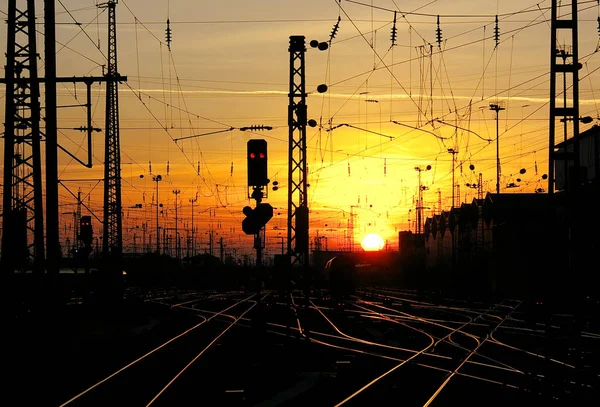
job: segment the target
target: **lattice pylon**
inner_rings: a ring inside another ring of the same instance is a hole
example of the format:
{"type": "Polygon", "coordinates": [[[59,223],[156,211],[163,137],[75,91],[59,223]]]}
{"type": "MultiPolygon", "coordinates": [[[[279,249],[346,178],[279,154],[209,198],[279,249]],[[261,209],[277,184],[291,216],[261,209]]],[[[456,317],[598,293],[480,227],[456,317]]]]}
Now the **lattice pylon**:
{"type": "Polygon", "coordinates": [[[44,230],[41,168],[39,82],[37,74],[37,55],[35,21],[35,0],[22,1],[8,0],[8,22],[5,78],[6,90],[4,152],[2,263],[4,272],[24,271],[31,268],[38,274],[44,274],[44,230]]]}
{"type": "Polygon", "coordinates": [[[289,138],[288,201],[288,233],[287,246],[292,265],[307,265],[309,249],[308,234],[309,225],[308,216],[306,137],[307,113],[305,85],[305,55],[306,49],[304,36],[291,36],[289,49],[290,59],[289,99],[288,114],[289,138]]]}
{"type": "Polygon", "coordinates": [[[103,254],[104,258],[112,263],[120,264],[122,257],[122,213],[121,190],[121,173],[120,150],[118,90],[117,47],[116,20],[116,8],[117,0],[111,0],[101,6],[108,8],[108,57],[106,91],[105,144],[104,196],[103,254]]]}

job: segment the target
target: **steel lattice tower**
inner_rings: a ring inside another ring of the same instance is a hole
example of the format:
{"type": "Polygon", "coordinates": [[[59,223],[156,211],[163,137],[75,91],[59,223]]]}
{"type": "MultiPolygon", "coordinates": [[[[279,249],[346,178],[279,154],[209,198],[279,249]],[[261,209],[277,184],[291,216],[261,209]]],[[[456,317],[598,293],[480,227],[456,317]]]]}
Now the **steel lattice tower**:
{"type": "Polygon", "coordinates": [[[551,19],[551,50],[550,73],[549,152],[548,187],[549,194],[553,194],[555,189],[556,171],[556,160],[564,161],[564,190],[569,190],[569,181],[576,180],[576,184],[580,183],[579,150],[579,143],[573,142],[573,152],[558,152],[556,146],[556,121],[560,119],[564,123],[562,143],[567,141],[568,129],[570,122],[573,139],[579,136],[579,78],[578,71],[580,67],[578,59],[578,33],[577,0],[571,0],[571,14],[570,19],[559,19],[557,15],[557,0],[552,0],[551,19]],[[571,46],[558,47],[557,36],[559,30],[571,31],[571,46]],[[557,96],[556,87],[558,73],[562,73],[563,82],[562,107],[557,107],[557,96]],[[573,174],[569,174],[570,168],[569,161],[571,161],[573,174]],[[567,105],[568,98],[572,100],[572,106],[567,105]],[[569,73],[571,77],[570,81],[566,81],[569,73]],[[566,97],[570,87],[571,94],[566,97]]]}
{"type": "Polygon", "coordinates": [[[307,176],[306,137],[307,113],[305,85],[305,55],[306,49],[304,36],[291,36],[289,49],[290,57],[289,99],[288,114],[289,138],[288,203],[287,249],[292,265],[308,266],[309,243],[308,238],[309,223],[308,216],[307,176]]]}
{"type": "Polygon", "coordinates": [[[103,235],[103,257],[115,266],[120,265],[122,257],[122,219],[121,186],[120,145],[119,126],[118,83],[116,21],[116,5],[119,0],[112,0],[98,6],[108,8],[108,61],[106,77],[106,110],[105,133],[105,159],[104,182],[104,212],[103,235]]]}
{"type": "Polygon", "coordinates": [[[9,0],[8,7],[7,59],[5,74],[6,92],[4,150],[3,212],[2,262],[4,272],[10,273],[16,270],[22,271],[29,268],[29,262],[33,259],[33,270],[38,274],[44,272],[44,234],[41,167],[39,83],[37,73],[37,57],[34,0],[21,1],[25,9],[17,9],[17,0],[9,0]]]}

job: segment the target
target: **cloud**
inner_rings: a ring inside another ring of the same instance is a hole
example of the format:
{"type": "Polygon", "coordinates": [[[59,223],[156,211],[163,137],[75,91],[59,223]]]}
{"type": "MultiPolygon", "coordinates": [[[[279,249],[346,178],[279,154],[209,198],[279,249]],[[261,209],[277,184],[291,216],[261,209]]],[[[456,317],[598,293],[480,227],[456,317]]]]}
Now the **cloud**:
{"type": "MultiPolygon", "coordinates": [[[[154,89],[150,88],[144,89],[139,89],[131,88],[136,92],[140,92],[150,94],[156,93],[163,94],[173,93],[174,94],[192,94],[211,96],[229,95],[236,96],[288,96],[288,91],[270,90],[228,90],[224,89],[218,90],[184,90],[154,89]]],[[[507,98],[505,97],[486,97],[483,101],[478,98],[474,101],[472,96],[466,96],[454,95],[453,99],[466,101],[473,100],[473,105],[486,104],[490,101],[497,102],[527,102],[541,104],[549,102],[549,98],[545,97],[533,97],[519,96],[507,98]]],[[[406,94],[380,95],[376,95],[376,100],[380,101],[399,100],[419,100],[420,97],[426,100],[431,98],[435,100],[448,100],[448,96],[429,95],[413,93],[412,96],[406,94]]],[[[329,97],[337,99],[349,99],[353,98],[359,100],[359,94],[341,93],[327,93],[329,97]]],[[[593,99],[580,99],[579,104],[592,105],[598,102],[593,99]]],[[[567,103],[572,103],[572,99],[567,99],[567,103]]],[[[313,98],[317,94],[312,94],[313,98]]]]}

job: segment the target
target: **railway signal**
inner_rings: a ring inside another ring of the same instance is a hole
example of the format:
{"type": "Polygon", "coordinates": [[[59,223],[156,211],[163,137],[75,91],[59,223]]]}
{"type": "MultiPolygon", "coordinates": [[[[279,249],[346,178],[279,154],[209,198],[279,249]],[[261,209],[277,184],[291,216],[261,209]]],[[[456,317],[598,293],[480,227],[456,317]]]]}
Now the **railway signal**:
{"type": "Polygon", "coordinates": [[[248,206],[244,207],[243,212],[247,217],[242,221],[242,229],[245,234],[252,235],[258,234],[260,231],[273,216],[273,208],[270,204],[266,203],[258,203],[255,209],[248,206]]]}
{"type": "Polygon", "coordinates": [[[270,182],[267,176],[267,142],[263,139],[253,139],[248,141],[247,146],[247,154],[248,186],[255,187],[261,187],[266,185],[270,182]]]}
{"type": "Polygon", "coordinates": [[[80,230],[79,239],[83,242],[85,246],[91,246],[93,238],[93,231],[91,223],[91,216],[82,216],[80,219],[80,230]]]}

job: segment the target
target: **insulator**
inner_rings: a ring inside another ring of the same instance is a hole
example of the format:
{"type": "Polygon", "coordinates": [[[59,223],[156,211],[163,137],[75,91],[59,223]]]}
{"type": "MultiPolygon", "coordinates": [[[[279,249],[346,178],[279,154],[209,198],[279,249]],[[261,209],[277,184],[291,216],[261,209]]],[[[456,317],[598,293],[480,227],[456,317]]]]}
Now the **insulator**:
{"type": "Polygon", "coordinates": [[[200,175],[200,161],[198,161],[197,164],[197,175],[200,175]]]}
{"type": "Polygon", "coordinates": [[[388,159],[384,158],[384,175],[387,175],[387,160],[388,159]]]}
{"type": "Polygon", "coordinates": [[[494,37],[495,43],[496,48],[499,44],[500,33],[498,23],[498,17],[496,14],[495,18],[494,37]]]}
{"type": "Polygon", "coordinates": [[[152,165],[150,160],[149,162],[149,172],[151,175],[152,171],[152,165]]]}
{"type": "Polygon", "coordinates": [[[169,175],[170,167],[170,163],[171,162],[167,161],[166,172],[167,175],[169,175]]]}
{"type": "Polygon", "coordinates": [[[338,19],[335,25],[334,25],[330,34],[329,43],[333,42],[332,41],[336,36],[338,31],[341,18],[342,17],[338,16],[338,19]]]}
{"type": "Polygon", "coordinates": [[[599,34],[600,37],[600,15],[597,19],[598,24],[597,29],[597,30],[599,34]]]}
{"type": "Polygon", "coordinates": [[[392,47],[396,45],[397,31],[396,25],[397,19],[397,12],[395,11],[394,10],[393,28],[392,26],[391,33],[391,45],[392,47]]]}
{"type": "Polygon", "coordinates": [[[272,130],[273,128],[272,126],[258,125],[250,125],[252,126],[243,127],[239,128],[240,131],[244,131],[251,130],[249,131],[266,130],[272,130]]]}
{"type": "Polygon", "coordinates": [[[172,42],[170,23],[170,21],[171,20],[167,19],[166,38],[166,42],[169,49],[170,51],[171,40],[172,42]]]}
{"type": "Polygon", "coordinates": [[[234,175],[233,174],[233,162],[231,162],[230,172],[230,176],[234,175]]]}
{"type": "Polygon", "coordinates": [[[351,174],[350,164],[348,161],[348,176],[352,175],[351,174]]]}
{"type": "Polygon", "coordinates": [[[537,161],[533,162],[535,163],[535,172],[537,175],[538,171],[537,161]]]}
{"type": "Polygon", "coordinates": [[[437,19],[436,37],[436,41],[438,45],[438,48],[441,48],[442,38],[442,31],[440,27],[440,19],[438,14],[437,19]]]}

